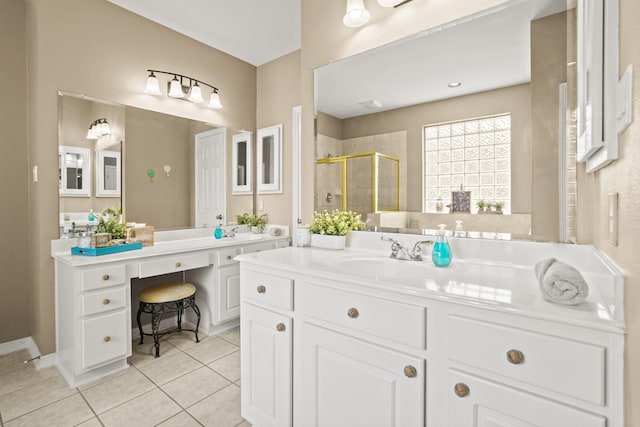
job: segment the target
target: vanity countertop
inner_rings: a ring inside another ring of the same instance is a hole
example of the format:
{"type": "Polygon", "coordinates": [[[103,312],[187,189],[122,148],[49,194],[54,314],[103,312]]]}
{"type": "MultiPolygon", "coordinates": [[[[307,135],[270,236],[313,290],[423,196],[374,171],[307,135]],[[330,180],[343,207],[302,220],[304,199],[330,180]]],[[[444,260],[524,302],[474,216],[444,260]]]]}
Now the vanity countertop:
{"type": "Polygon", "coordinates": [[[101,264],[106,262],[125,261],[150,257],[205,250],[212,250],[239,245],[243,245],[262,242],[267,242],[290,238],[286,235],[274,236],[267,234],[239,233],[234,237],[227,237],[220,239],[216,239],[212,236],[178,239],[154,242],[154,245],[135,250],[100,256],[87,256],[71,255],[70,248],[76,244],[76,239],[52,240],[52,257],[73,267],[101,264]]]}
{"type": "MultiPolygon", "coordinates": [[[[450,239],[454,260],[448,268],[433,267],[430,257],[430,248],[424,250],[424,262],[389,259],[388,241],[381,247],[377,243],[382,233],[351,233],[347,249],[337,251],[313,248],[290,247],[238,256],[242,264],[265,268],[276,268],[294,274],[303,274],[396,293],[465,304],[514,313],[620,333],[624,332],[622,305],[623,274],[592,246],[568,245],[528,242],[505,242],[495,251],[488,251],[492,242],[466,239],[450,239]],[[547,302],[540,293],[533,266],[538,261],[551,256],[578,267],[589,287],[588,300],[573,307],[547,302]],[[504,255],[495,253],[504,250],[504,255]]],[[[394,238],[408,244],[410,237],[394,234],[394,238]]]]}

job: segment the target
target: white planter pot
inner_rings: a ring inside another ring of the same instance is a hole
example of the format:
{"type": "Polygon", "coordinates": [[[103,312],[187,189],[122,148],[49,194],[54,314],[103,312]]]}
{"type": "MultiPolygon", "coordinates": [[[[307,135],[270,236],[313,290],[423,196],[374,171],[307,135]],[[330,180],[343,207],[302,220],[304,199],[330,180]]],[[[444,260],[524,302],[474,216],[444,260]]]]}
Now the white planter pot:
{"type": "Polygon", "coordinates": [[[311,246],[314,247],[327,249],[338,250],[344,249],[346,241],[346,236],[325,235],[317,234],[311,234],[311,246]]]}

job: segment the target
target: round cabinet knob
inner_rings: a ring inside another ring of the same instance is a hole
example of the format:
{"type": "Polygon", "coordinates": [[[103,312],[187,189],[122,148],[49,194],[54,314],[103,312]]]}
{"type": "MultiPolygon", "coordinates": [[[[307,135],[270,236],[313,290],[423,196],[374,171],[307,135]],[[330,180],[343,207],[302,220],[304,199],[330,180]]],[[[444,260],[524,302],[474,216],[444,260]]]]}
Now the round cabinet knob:
{"type": "Polygon", "coordinates": [[[104,280],[102,281],[106,281],[110,279],[110,276],[108,274],[104,274],[106,275],[103,275],[102,279],[104,280]]]}
{"type": "Polygon", "coordinates": [[[404,372],[405,376],[409,378],[413,378],[417,376],[417,371],[415,367],[410,365],[408,365],[404,367],[404,372]]]}
{"type": "Polygon", "coordinates": [[[278,332],[282,332],[286,330],[286,327],[284,323],[278,323],[276,327],[276,328],[278,332]]]}
{"type": "Polygon", "coordinates": [[[105,336],[104,338],[104,342],[108,342],[112,339],[108,336],[105,336]]]}
{"type": "Polygon", "coordinates": [[[261,285],[257,286],[257,292],[261,294],[264,294],[266,291],[266,287],[264,285],[261,285]]]}
{"type": "Polygon", "coordinates": [[[512,349],[507,352],[507,359],[510,363],[515,364],[522,364],[524,361],[524,356],[522,352],[518,350],[514,349],[512,349]]]}
{"type": "Polygon", "coordinates": [[[227,260],[231,260],[234,258],[230,255],[227,255],[227,260]]]}
{"type": "Polygon", "coordinates": [[[182,266],[181,262],[178,262],[175,264],[176,268],[180,268],[182,266]]]}
{"type": "Polygon", "coordinates": [[[466,384],[462,383],[457,383],[454,387],[454,391],[457,396],[460,397],[465,397],[469,394],[470,390],[468,386],[466,384]]]}
{"type": "Polygon", "coordinates": [[[110,304],[110,299],[104,299],[103,301],[103,305],[107,305],[110,304]]]}
{"type": "Polygon", "coordinates": [[[359,315],[359,313],[357,309],[355,308],[350,308],[347,313],[348,317],[352,318],[353,319],[357,318],[359,315]]]}

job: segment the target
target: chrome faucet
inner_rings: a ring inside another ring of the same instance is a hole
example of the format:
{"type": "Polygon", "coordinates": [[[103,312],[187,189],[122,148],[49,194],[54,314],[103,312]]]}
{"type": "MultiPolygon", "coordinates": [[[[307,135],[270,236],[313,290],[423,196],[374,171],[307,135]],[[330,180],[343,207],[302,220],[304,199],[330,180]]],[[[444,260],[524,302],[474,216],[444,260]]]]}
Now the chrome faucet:
{"type": "Polygon", "coordinates": [[[236,232],[238,231],[238,227],[234,227],[229,230],[225,229],[224,233],[224,237],[235,237],[236,232]]]}
{"type": "Polygon", "coordinates": [[[423,261],[422,252],[422,244],[433,244],[433,241],[429,240],[421,241],[416,242],[412,249],[410,250],[394,239],[383,236],[382,235],[381,240],[391,242],[391,252],[390,257],[395,259],[404,260],[419,261],[423,261]]]}

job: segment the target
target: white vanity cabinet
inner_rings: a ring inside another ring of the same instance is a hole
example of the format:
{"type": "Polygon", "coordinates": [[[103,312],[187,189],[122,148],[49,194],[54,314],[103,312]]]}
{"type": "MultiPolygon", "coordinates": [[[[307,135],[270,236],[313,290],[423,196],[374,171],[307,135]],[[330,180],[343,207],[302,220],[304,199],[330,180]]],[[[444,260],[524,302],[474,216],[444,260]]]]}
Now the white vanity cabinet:
{"type": "Polygon", "coordinates": [[[130,287],[126,273],[126,265],[122,263],[110,263],[101,265],[75,269],[62,264],[56,270],[56,304],[58,365],[64,377],[71,384],[88,381],[94,378],[102,371],[126,367],[126,357],[131,354],[130,303],[130,287]]]}
{"type": "MultiPolygon", "coordinates": [[[[262,255],[241,256],[242,366],[242,415],[253,424],[271,426],[407,426],[497,427],[514,426],[623,427],[622,391],[624,334],[602,314],[597,303],[577,309],[551,305],[538,299],[530,311],[456,295],[428,292],[429,280],[389,283],[375,279],[366,280],[332,270],[341,257],[322,250],[292,247],[262,255]],[[276,333],[279,322],[294,332],[293,338],[276,333]],[[594,315],[585,315],[585,310],[593,310],[594,315]]],[[[352,252],[353,259],[365,256],[352,252]]]]}
{"type": "MultiPolygon", "coordinates": [[[[201,314],[199,330],[207,336],[238,325],[240,312],[240,285],[239,264],[234,258],[241,254],[268,250],[289,245],[289,237],[285,235],[276,237],[267,235],[255,236],[246,233],[235,238],[216,240],[205,230],[195,230],[191,233],[207,233],[206,237],[196,237],[161,241],[150,247],[102,256],[72,256],[69,248],[75,243],[67,239],[52,242],[52,253],[55,263],[56,331],[57,365],[70,386],[75,387],[128,367],[127,359],[132,353],[132,335],[138,332],[132,313],[131,280],[135,278],[156,278],[158,282],[176,280],[176,272],[197,287],[196,298],[201,314]],[[165,279],[159,277],[169,274],[165,279]]],[[[195,325],[195,315],[189,310],[183,320],[195,325]]],[[[174,319],[167,315],[167,328],[175,325],[174,319]]],[[[134,301],[133,310],[137,310],[138,301],[134,301]]]]}
{"type": "Polygon", "coordinates": [[[246,242],[209,252],[209,258],[212,270],[202,269],[194,269],[185,272],[185,279],[201,285],[196,296],[197,303],[201,308],[208,307],[207,311],[202,313],[201,328],[205,333],[211,333],[224,324],[224,328],[228,328],[229,322],[235,320],[237,326],[237,320],[240,315],[240,269],[239,264],[234,258],[239,255],[284,247],[289,245],[289,238],[282,238],[269,241],[246,242]]]}
{"type": "Polygon", "coordinates": [[[241,389],[242,416],[254,425],[280,427],[292,427],[292,361],[293,325],[291,314],[293,299],[293,281],[285,277],[253,271],[244,271],[241,290],[242,294],[241,317],[241,346],[242,350],[241,365],[243,385],[241,389]]]}

